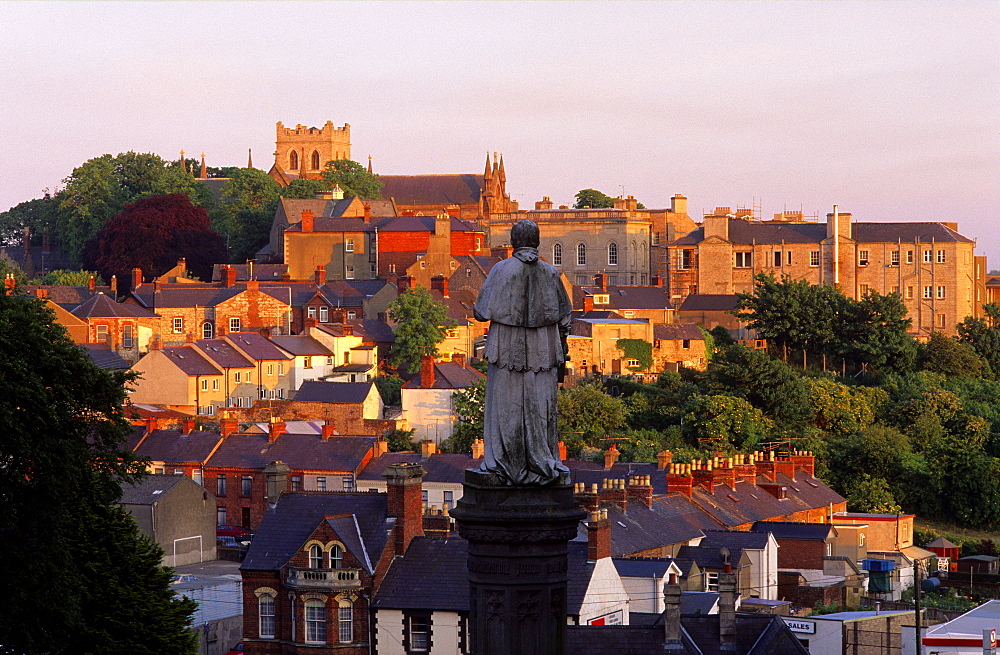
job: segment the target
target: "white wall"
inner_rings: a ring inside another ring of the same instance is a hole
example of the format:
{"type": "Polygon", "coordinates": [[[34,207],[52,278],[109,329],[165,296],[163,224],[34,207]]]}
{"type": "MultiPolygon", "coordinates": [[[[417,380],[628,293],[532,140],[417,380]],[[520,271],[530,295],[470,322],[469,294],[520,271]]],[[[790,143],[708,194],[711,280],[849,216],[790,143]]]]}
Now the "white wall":
{"type": "Polygon", "coordinates": [[[453,423],[455,419],[451,396],[454,390],[446,389],[411,389],[401,388],[403,418],[411,428],[416,430],[413,439],[417,441],[428,439],[438,444],[451,436],[453,423]]]}
{"type": "MultiPolygon", "coordinates": [[[[456,612],[439,611],[432,613],[431,638],[432,648],[428,655],[461,655],[459,647],[459,616],[456,612]]],[[[389,610],[379,609],[376,613],[377,648],[379,655],[406,655],[403,645],[403,613],[399,610],[389,610]]]]}
{"type": "Polygon", "coordinates": [[[622,611],[622,624],[627,626],[630,607],[629,596],[613,563],[611,558],[603,558],[596,562],[580,611],[579,621],[580,625],[587,625],[589,620],[617,611],[622,611]]]}

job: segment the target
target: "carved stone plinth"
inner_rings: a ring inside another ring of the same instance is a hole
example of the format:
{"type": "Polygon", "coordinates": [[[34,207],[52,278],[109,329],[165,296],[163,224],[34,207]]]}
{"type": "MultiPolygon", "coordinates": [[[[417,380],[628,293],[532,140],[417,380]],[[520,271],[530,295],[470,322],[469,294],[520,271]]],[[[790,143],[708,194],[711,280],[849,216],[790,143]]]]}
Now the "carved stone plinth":
{"type": "Polygon", "coordinates": [[[565,648],[567,571],[567,542],[577,535],[578,522],[586,516],[574,501],[568,474],[556,484],[543,487],[523,487],[503,486],[495,476],[467,469],[463,495],[452,512],[457,521],[459,534],[469,542],[468,567],[470,583],[470,645],[472,655],[563,655],[565,648]]]}

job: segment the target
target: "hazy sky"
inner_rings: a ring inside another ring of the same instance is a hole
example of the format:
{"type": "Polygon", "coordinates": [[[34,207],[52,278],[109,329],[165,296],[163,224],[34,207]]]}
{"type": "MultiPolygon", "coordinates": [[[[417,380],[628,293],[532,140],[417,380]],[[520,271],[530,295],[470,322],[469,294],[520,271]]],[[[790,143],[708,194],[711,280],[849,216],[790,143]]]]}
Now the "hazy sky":
{"type": "Polygon", "coordinates": [[[5,125],[0,132],[0,211],[59,186],[72,169],[90,157],[130,150],[154,152],[167,159],[206,152],[209,165],[244,165],[250,147],[257,167],[267,169],[273,160],[274,124],[352,124],[353,157],[364,164],[371,153],[377,173],[481,172],[487,150],[504,153],[509,191],[526,208],[546,194],[557,204],[571,204],[576,190],[593,186],[611,195],[632,194],[649,207],[665,207],[676,192],[687,196],[692,217],[718,206],[759,206],[764,218],[788,208],[823,216],[836,203],[860,221],[954,221],[1000,269],[997,193],[1000,183],[1000,2],[614,2],[254,3],[248,2],[0,3],[0,106],[5,125]]]}

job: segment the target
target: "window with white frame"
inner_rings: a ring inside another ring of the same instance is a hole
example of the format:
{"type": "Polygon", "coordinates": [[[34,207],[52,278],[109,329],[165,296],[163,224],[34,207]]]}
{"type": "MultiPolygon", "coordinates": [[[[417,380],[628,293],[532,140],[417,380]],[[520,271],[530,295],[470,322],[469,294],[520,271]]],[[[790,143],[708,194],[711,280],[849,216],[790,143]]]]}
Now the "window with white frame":
{"type": "Polygon", "coordinates": [[[860,250],[858,253],[858,266],[864,267],[869,265],[869,250],[860,250]]]}
{"type": "Polygon", "coordinates": [[[820,251],[810,251],[809,258],[809,265],[812,267],[818,267],[820,264],[820,251]]]}
{"type": "Polygon", "coordinates": [[[304,356],[303,359],[303,367],[306,368],[312,368],[312,357],[310,356],[304,356]]]}
{"type": "Polygon", "coordinates": [[[594,294],[593,297],[595,305],[605,305],[609,304],[610,300],[610,294],[594,294]]]}
{"type": "Polygon", "coordinates": [[[587,249],[585,243],[580,243],[577,247],[577,266],[585,266],[587,262],[587,249]]]}
{"type": "Polygon", "coordinates": [[[203,339],[210,339],[214,338],[214,325],[210,322],[205,322],[202,327],[203,339]]]}
{"type": "Polygon", "coordinates": [[[342,479],[342,489],[345,491],[354,491],[355,483],[353,477],[348,476],[343,478],[342,479]]]}
{"type": "Polygon", "coordinates": [[[786,265],[791,266],[793,262],[793,255],[792,251],[786,251],[786,265]]]}
{"type": "Polygon", "coordinates": [[[222,506],[217,506],[217,525],[227,525],[227,516],[226,507],[222,506]]]}
{"type": "Polygon", "coordinates": [[[274,372],[274,365],[272,364],[268,364],[266,369],[267,373],[268,376],[272,376],[274,372]]]}
{"type": "Polygon", "coordinates": [[[936,297],[940,299],[942,299],[946,297],[946,287],[944,286],[937,286],[936,293],[936,297]]]}
{"type": "Polygon", "coordinates": [[[630,368],[637,368],[641,367],[641,363],[638,359],[630,358],[626,360],[626,366],[630,368]]]}
{"type": "Polygon", "coordinates": [[[706,591],[719,591],[719,572],[715,571],[709,571],[707,574],[707,580],[706,591]]]}
{"type": "Polygon", "coordinates": [[[183,333],[184,329],[184,321],[183,317],[174,317],[172,323],[174,333],[183,333]]]}
{"type": "Polygon", "coordinates": [[[343,547],[338,544],[334,544],[331,548],[329,556],[330,558],[330,568],[337,569],[343,568],[343,560],[344,552],[343,547]]]}
{"type": "Polygon", "coordinates": [[[208,380],[206,379],[202,379],[201,382],[201,390],[203,391],[207,391],[208,389],[208,380]]]}
{"type": "Polygon", "coordinates": [[[909,250],[907,251],[906,252],[906,256],[905,260],[907,264],[910,264],[914,263],[914,252],[913,250],[909,250]]]}
{"type": "Polygon", "coordinates": [[[933,287],[931,286],[924,286],[923,295],[924,299],[929,299],[933,298],[933,287]]]}
{"type": "Polygon", "coordinates": [[[683,249],[678,252],[678,268],[681,270],[686,270],[693,267],[694,257],[694,249],[683,249]]]}
{"type": "Polygon", "coordinates": [[[133,326],[129,324],[125,324],[123,327],[122,344],[123,348],[133,348],[133,326]]]}
{"type": "Polygon", "coordinates": [[[237,371],[234,374],[234,382],[236,383],[240,383],[241,381],[241,372],[237,371]]]}
{"type": "Polygon", "coordinates": [[[906,289],[905,297],[908,299],[913,299],[914,295],[914,290],[913,286],[907,286],[906,289]]]}
{"type": "Polygon", "coordinates": [[[553,265],[562,265],[563,261],[562,245],[556,242],[553,246],[552,259],[554,260],[552,261],[553,265]]]}
{"type": "Polygon", "coordinates": [[[258,598],[259,638],[274,638],[275,634],[275,608],[274,597],[270,594],[265,593],[258,598]]]}
{"type": "Polygon", "coordinates": [[[443,506],[449,509],[454,508],[454,492],[446,490],[443,493],[443,506]]]}
{"type": "Polygon", "coordinates": [[[933,263],[933,250],[923,250],[923,263],[933,263]]]}
{"type": "Polygon", "coordinates": [[[317,544],[310,545],[309,554],[309,568],[316,569],[324,568],[323,563],[323,548],[317,544]]]}
{"type": "Polygon", "coordinates": [[[319,307],[319,321],[324,323],[329,321],[329,308],[324,306],[319,307]]]}
{"type": "Polygon", "coordinates": [[[946,262],[946,251],[942,249],[943,250],[937,250],[936,259],[937,263],[942,264],[946,262]]]}
{"type": "Polygon", "coordinates": [[[231,318],[229,322],[229,331],[232,333],[236,333],[240,332],[242,327],[240,318],[231,318]]]}
{"type": "Polygon", "coordinates": [[[226,474],[219,474],[217,477],[217,496],[226,496],[227,488],[226,484],[227,480],[226,474]]]}
{"type": "Polygon", "coordinates": [[[351,643],[353,640],[353,608],[352,603],[348,600],[343,600],[339,602],[338,615],[338,635],[340,643],[351,643]]]}
{"type": "Polygon", "coordinates": [[[429,652],[431,644],[431,625],[430,616],[423,614],[418,615],[410,615],[408,622],[408,653],[422,653],[429,652]]]}
{"type": "Polygon", "coordinates": [[[316,599],[309,599],[305,603],[306,643],[326,643],[327,635],[326,631],[325,608],[323,601],[316,599]]]}
{"type": "Polygon", "coordinates": [[[608,245],[608,265],[618,265],[618,247],[616,243],[613,242],[608,245]]]}
{"type": "Polygon", "coordinates": [[[327,491],[327,482],[326,477],[316,477],[316,489],[319,491],[327,491]]]}
{"type": "Polygon", "coordinates": [[[352,238],[348,238],[345,243],[345,251],[352,254],[355,250],[355,240],[352,238]]]}
{"type": "Polygon", "coordinates": [[[735,252],[735,268],[748,268],[752,266],[752,252],[735,252]]]}
{"type": "Polygon", "coordinates": [[[307,307],[307,318],[311,319],[316,318],[317,314],[317,308],[313,306],[309,306],[311,307],[307,307]]]}
{"type": "Polygon", "coordinates": [[[358,313],[354,310],[349,310],[346,312],[346,316],[347,320],[352,320],[356,319],[358,313]]]}
{"type": "Polygon", "coordinates": [[[890,251],[890,266],[900,266],[900,255],[899,251],[890,251]]]}
{"type": "Polygon", "coordinates": [[[96,337],[96,341],[99,343],[107,343],[109,330],[107,325],[95,325],[96,337]]]}
{"type": "Polygon", "coordinates": [[[345,275],[346,279],[351,280],[355,278],[355,271],[353,265],[349,265],[346,267],[346,271],[345,275]]]}
{"type": "Polygon", "coordinates": [[[938,314],[938,327],[942,328],[946,328],[947,326],[947,321],[946,314],[938,314]]]}

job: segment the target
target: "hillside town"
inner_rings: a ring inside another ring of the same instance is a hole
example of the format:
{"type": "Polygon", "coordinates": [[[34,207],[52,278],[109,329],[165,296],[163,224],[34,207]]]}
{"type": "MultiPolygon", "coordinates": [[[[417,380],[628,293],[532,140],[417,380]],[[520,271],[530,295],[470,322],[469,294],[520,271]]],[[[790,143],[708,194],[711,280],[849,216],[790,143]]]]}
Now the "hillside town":
{"type": "MultiPolygon", "coordinates": [[[[452,514],[465,494],[465,472],[483,464],[484,349],[490,329],[473,308],[490,270],[512,256],[511,227],[522,218],[538,224],[540,258],[554,267],[572,305],[559,403],[560,458],[571,475],[573,502],[585,513],[568,545],[565,653],[851,653],[981,652],[983,630],[995,621],[1000,574],[993,542],[964,547],[920,528],[920,517],[951,517],[957,525],[997,527],[996,489],[971,490],[996,484],[995,418],[950,381],[991,369],[1000,312],[1000,278],[954,221],[893,222],[834,205],[824,217],[791,210],[765,218],[754,207],[724,206],[692,217],[684,193],[674,193],[668,207],[646,208],[637,198],[582,189],[573,207],[544,197],[523,209],[507,189],[507,166],[499,152],[458,174],[389,175],[353,162],[351,125],[319,127],[276,125],[274,160],[267,172],[252,167],[209,169],[205,159],[150,160],[157,173],[184,176],[181,201],[227,236],[231,254],[238,235],[245,259],[209,259],[200,242],[191,240],[144,268],[113,244],[110,226],[76,244],[53,223],[20,227],[0,251],[6,300],[40,304],[96,368],[126,374],[124,416],[131,426],[122,449],[144,469],[133,482],[122,482],[120,501],[175,574],[170,588],[193,601],[192,639],[202,654],[470,654],[469,546],[452,514]],[[816,334],[781,328],[764,310],[780,311],[783,296],[804,304],[816,334]],[[980,463],[990,478],[919,471],[914,459],[980,463]],[[979,601],[966,613],[924,600],[948,590],[979,601]],[[823,306],[838,306],[841,320],[860,333],[821,332],[823,306]],[[918,490],[929,485],[968,490],[933,503],[918,490]],[[244,206],[252,182],[265,199],[244,206]],[[975,457],[959,441],[978,433],[975,457]],[[965,371],[946,368],[962,352],[965,371]]],[[[160,195],[131,199],[111,221],[152,211],[160,195]]]]}

